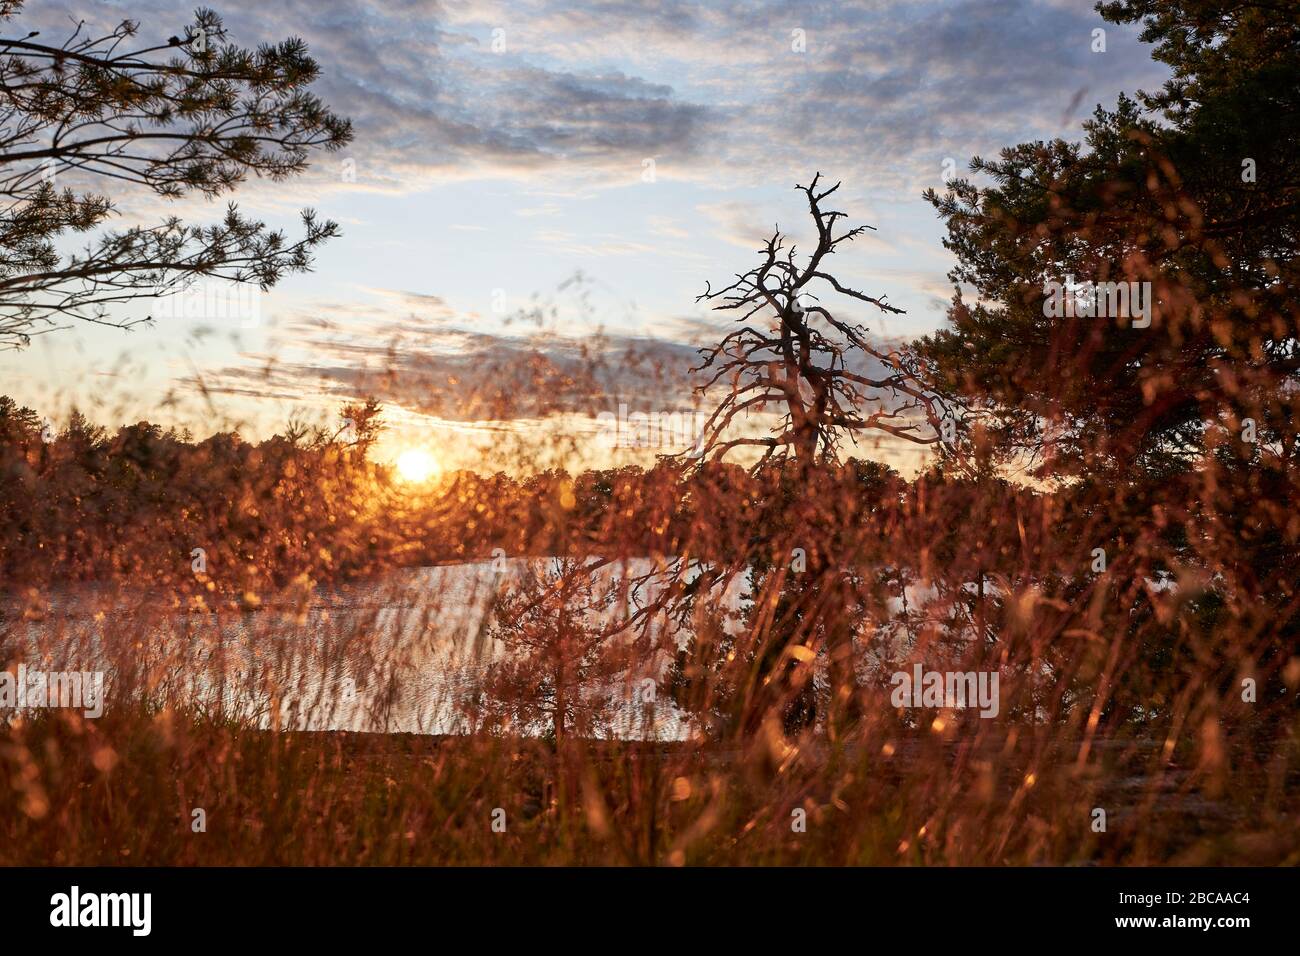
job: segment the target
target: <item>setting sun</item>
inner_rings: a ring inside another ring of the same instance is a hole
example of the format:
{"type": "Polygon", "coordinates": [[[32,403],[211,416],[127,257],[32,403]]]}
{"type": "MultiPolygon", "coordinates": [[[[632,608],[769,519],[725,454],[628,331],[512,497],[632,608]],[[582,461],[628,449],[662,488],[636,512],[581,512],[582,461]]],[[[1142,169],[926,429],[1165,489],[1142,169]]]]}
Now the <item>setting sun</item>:
{"type": "Polygon", "coordinates": [[[410,449],[402,453],[395,461],[397,476],[403,481],[409,483],[420,483],[427,480],[436,473],[438,469],[436,461],[428,452],[422,449],[410,449]]]}

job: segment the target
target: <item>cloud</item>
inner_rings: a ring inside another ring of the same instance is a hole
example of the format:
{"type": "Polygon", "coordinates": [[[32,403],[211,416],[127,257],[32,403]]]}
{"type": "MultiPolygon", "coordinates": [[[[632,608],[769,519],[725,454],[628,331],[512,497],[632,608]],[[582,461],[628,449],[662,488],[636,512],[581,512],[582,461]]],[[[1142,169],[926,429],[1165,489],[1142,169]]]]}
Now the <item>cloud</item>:
{"type": "MultiPolygon", "coordinates": [[[[438,297],[390,290],[370,290],[370,303],[320,303],[276,317],[266,351],[241,354],[239,363],[220,367],[203,378],[208,393],[276,397],[312,395],[344,399],[368,394],[417,413],[460,422],[532,419],[571,413],[594,416],[623,402],[635,409],[674,411],[692,409],[690,369],[698,362],[697,345],[690,341],[622,335],[559,334],[553,324],[535,327],[521,315],[490,332],[469,327],[472,317],[452,313],[438,297]]],[[[547,315],[550,310],[536,309],[534,315],[547,315]]]]}
{"type": "MultiPolygon", "coordinates": [[[[734,325],[728,314],[672,316],[658,323],[656,337],[621,334],[575,334],[552,318],[573,306],[573,300],[558,300],[498,324],[494,331],[468,327],[472,318],[452,312],[438,297],[403,291],[372,289],[367,303],[320,303],[276,317],[268,348],[205,374],[201,381],[207,394],[301,402],[307,396],[318,408],[369,395],[405,412],[452,424],[498,426],[555,421],[580,430],[580,422],[623,407],[630,413],[671,414],[708,410],[728,386],[723,380],[705,397],[696,392],[713,374],[701,368],[700,345],[715,343],[734,325]]],[[[884,377],[882,365],[867,355],[850,355],[846,367],[862,375],[884,377]]],[[[772,408],[749,426],[763,430],[771,424],[772,408]]]]}
{"type": "Polygon", "coordinates": [[[738,200],[729,200],[718,202],[699,204],[695,210],[714,224],[717,237],[728,243],[751,251],[760,249],[773,234],[776,225],[762,221],[758,208],[754,203],[738,200]]]}
{"type": "MultiPolygon", "coordinates": [[[[576,0],[558,7],[521,2],[477,3],[376,0],[345,2],[227,0],[220,7],[234,41],[250,45],[296,35],[304,37],[324,70],[315,87],[332,108],[353,118],[358,135],[350,151],[361,188],[418,189],[451,177],[548,174],[613,185],[635,182],[642,158],[656,158],[660,175],[719,185],[783,182],[817,167],[878,189],[911,189],[935,183],[946,156],[964,166],[971,156],[1024,137],[1067,131],[1074,111],[1136,86],[1161,82],[1164,68],[1152,62],[1133,29],[1104,24],[1086,5],[1024,0],[835,3],[726,2],[703,9],[688,3],[643,4],[637,0],[576,0]],[[1091,30],[1107,29],[1107,52],[1093,54],[1091,30]],[[795,29],[807,39],[802,53],[793,47],[795,29]]],[[[187,17],[162,0],[125,4],[146,38],[180,31],[187,17]]],[[[68,10],[102,26],[115,18],[100,4],[80,3],[68,10]]],[[[23,21],[63,21],[62,11],[45,10],[23,21]]],[[[341,178],[327,162],[318,171],[322,179],[341,178]]]]}

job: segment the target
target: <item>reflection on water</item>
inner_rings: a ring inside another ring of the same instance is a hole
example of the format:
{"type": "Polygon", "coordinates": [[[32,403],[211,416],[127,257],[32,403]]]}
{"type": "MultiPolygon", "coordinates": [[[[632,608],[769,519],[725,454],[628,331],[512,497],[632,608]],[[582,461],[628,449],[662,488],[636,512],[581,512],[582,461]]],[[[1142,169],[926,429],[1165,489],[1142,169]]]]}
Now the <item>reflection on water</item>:
{"type": "MultiPolygon", "coordinates": [[[[156,702],[179,702],[262,728],[399,732],[442,734],[473,732],[475,686],[485,664],[502,653],[486,636],[487,612],[494,594],[518,577],[528,558],[504,561],[410,569],[389,574],[380,580],[316,589],[297,600],[276,600],[244,613],[193,613],[175,609],[171,596],[150,591],[86,586],[57,588],[39,597],[37,614],[9,600],[0,630],[0,648],[6,661],[38,662],[51,669],[105,670],[108,706],[134,693],[156,702]]],[[[597,688],[614,702],[613,732],[619,736],[680,738],[687,732],[679,713],[661,694],[650,711],[633,701],[632,687],[597,688]]],[[[599,573],[610,578],[640,574],[651,568],[649,560],[610,564],[599,573]]],[[[640,600],[633,587],[629,601],[640,600]]]]}

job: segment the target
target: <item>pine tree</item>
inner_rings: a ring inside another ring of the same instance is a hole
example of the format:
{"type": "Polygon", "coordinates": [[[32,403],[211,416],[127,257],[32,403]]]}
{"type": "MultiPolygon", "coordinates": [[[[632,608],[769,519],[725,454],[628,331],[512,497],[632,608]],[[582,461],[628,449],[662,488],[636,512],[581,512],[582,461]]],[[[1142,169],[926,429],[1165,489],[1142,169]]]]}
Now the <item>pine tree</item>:
{"type": "Polygon", "coordinates": [[[0,0],[0,26],[14,32],[0,39],[0,311],[0,346],[19,347],[68,320],[127,327],[146,320],[122,310],[130,300],[176,292],[199,278],[268,287],[287,274],[309,269],[314,249],[339,233],[334,221],[318,221],[312,209],[302,211],[303,234],[297,240],[245,216],[231,202],[220,222],[207,226],[189,225],[173,215],[156,224],[110,230],[115,202],[95,187],[142,188],[170,201],[193,194],[214,198],[230,193],[251,174],[281,181],[301,173],[314,150],[337,150],[352,139],[351,126],[307,90],[321,72],[301,40],[291,39],[249,50],[230,43],[220,17],[202,8],[180,34],[153,43],[136,41],[140,24],[127,20],[99,35],[79,21],[68,37],[50,42],[20,28],[22,0],[0,0]],[[80,252],[66,252],[75,236],[92,236],[80,252]]]}

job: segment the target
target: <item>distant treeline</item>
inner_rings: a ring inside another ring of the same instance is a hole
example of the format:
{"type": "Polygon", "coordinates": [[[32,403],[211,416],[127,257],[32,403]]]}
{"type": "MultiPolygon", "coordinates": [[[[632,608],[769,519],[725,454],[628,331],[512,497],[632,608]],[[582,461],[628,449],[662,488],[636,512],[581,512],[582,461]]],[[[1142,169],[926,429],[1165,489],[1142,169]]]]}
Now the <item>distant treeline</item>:
{"type": "Polygon", "coordinates": [[[296,581],[317,583],[380,572],[388,568],[521,555],[604,554],[734,560],[758,547],[769,560],[781,561],[780,551],[837,552],[837,559],[932,565],[958,544],[1001,552],[1022,546],[1017,524],[1055,521],[1041,495],[1000,481],[977,486],[933,471],[911,483],[880,463],[850,459],[819,474],[816,490],[776,467],[751,475],[738,465],[664,461],[649,470],[635,466],[570,474],[555,469],[523,477],[456,472],[421,490],[404,485],[368,455],[380,428],[378,405],[349,407],[344,416],[361,424],[342,434],[297,427],[255,444],[225,432],[196,441],[184,432],[141,421],[111,433],[76,413],[56,431],[35,411],[0,396],[0,571],[8,588],[70,581],[113,580],[259,599],[296,581]]]}

